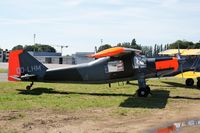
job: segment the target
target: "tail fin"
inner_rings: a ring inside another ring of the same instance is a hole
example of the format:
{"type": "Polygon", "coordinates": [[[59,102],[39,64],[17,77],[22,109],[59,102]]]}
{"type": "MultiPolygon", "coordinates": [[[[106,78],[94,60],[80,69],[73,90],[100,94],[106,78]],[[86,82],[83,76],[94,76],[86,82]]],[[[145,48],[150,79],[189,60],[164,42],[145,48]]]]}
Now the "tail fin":
{"type": "Polygon", "coordinates": [[[14,50],[16,51],[11,51],[9,54],[9,65],[8,76],[8,80],[13,81],[20,80],[24,80],[21,78],[26,78],[27,80],[32,76],[36,77],[38,80],[38,78],[42,78],[45,73],[47,69],[47,67],[46,67],[32,56],[28,53],[22,50],[14,50]]]}

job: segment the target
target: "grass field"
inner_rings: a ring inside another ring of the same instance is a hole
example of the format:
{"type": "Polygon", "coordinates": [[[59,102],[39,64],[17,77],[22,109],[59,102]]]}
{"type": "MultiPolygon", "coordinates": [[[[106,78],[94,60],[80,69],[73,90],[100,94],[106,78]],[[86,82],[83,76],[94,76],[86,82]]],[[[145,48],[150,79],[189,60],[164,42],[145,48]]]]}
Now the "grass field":
{"type": "MultiPolygon", "coordinates": [[[[30,83],[20,82],[0,82],[0,132],[6,133],[9,132],[51,132],[52,130],[56,132],[121,132],[148,132],[163,126],[167,127],[166,123],[173,123],[173,122],[191,119],[199,119],[200,105],[200,90],[196,89],[196,85],[192,88],[186,88],[183,79],[153,79],[146,82],[151,87],[153,95],[146,98],[137,97],[135,94],[138,87],[136,81],[132,81],[130,86],[116,83],[110,88],[106,85],[93,85],[71,84],[35,83],[32,89],[28,91],[24,88],[30,83]]],[[[199,131],[200,127],[196,130],[199,131]]]]}
{"type": "Polygon", "coordinates": [[[168,108],[174,108],[174,105],[181,103],[193,102],[197,102],[198,97],[200,97],[200,91],[196,89],[189,88],[185,88],[183,80],[171,79],[167,80],[164,79],[160,80],[152,80],[148,81],[148,83],[152,89],[153,95],[146,98],[140,98],[135,95],[137,88],[137,82],[131,82],[132,85],[112,84],[112,87],[110,88],[106,85],[97,85],[63,84],[41,83],[35,83],[32,90],[28,91],[24,89],[29,83],[21,82],[0,82],[0,110],[10,110],[33,109],[39,109],[41,108],[74,111],[75,110],[81,110],[93,108],[109,108],[113,110],[114,114],[126,115],[129,113],[134,113],[135,115],[146,112],[151,112],[152,110],[168,108]]]}

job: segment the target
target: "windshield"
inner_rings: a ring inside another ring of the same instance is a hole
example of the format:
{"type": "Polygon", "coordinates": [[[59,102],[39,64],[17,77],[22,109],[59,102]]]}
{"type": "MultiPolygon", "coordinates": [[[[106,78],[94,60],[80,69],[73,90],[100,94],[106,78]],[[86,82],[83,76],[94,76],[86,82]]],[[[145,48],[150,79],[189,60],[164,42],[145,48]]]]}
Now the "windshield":
{"type": "Polygon", "coordinates": [[[140,68],[138,67],[142,68],[140,67],[146,67],[146,58],[147,57],[143,56],[136,55],[134,58],[134,64],[135,68],[140,68]]]}

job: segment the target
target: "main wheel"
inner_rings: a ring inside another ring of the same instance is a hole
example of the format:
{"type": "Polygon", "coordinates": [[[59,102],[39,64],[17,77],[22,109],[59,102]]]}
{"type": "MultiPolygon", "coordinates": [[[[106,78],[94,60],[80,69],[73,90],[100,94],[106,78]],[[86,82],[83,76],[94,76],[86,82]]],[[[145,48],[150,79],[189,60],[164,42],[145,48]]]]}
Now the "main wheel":
{"type": "Polygon", "coordinates": [[[197,88],[200,88],[200,80],[198,80],[197,83],[197,88]]]}
{"type": "Polygon", "coordinates": [[[137,91],[137,95],[140,97],[147,97],[150,92],[150,88],[148,86],[145,88],[139,88],[137,91]]]}
{"type": "Polygon", "coordinates": [[[190,87],[194,85],[194,80],[192,78],[188,78],[188,80],[187,78],[185,82],[186,86],[190,87]]]}

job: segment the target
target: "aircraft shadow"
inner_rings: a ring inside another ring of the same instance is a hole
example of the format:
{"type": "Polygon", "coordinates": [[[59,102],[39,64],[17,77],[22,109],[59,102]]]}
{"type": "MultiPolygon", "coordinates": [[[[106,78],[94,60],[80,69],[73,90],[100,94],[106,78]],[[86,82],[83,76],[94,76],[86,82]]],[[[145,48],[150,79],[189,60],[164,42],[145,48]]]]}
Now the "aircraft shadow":
{"type": "Polygon", "coordinates": [[[129,97],[134,95],[132,94],[125,94],[119,93],[121,94],[115,93],[94,93],[80,92],[64,91],[57,91],[51,88],[33,88],[35,89],[27,90],[17,89],[18,92],[19,90],[19,94],[30,95],[35,95],[50,94],[65,94],[63,95],[71,94],[75,94],[86,95],[101,96],[120,96],[129,97]]]}
{"type": "Polygon", "coordinates": [[[196,89],[198,87],[195,85],[191,87],[187,86],[184,84],[175,82],[163,81],[161,82],[169,85],[172,87],[173,86],[178,87],[187,88],[194,89],[192,88],[196,89]]]}
{"type": "Polygon", "coordinates": [[[169,96],[169,98],[174,99],[181,99],[194,100],[200,100],[200,98],[196,97],[197,98],[193,97],[181,96],[169,96]]]}
{"type": "MultiPolygon", "coordinates": [[[[171,85],[161,85],[149,84],[148,83],[146,84],[150,86],[163,87],[171,87],[171,85]]],[[[138,83],[128,83],[128,85],[134,85],[138,86],[138,83]]]]}
{"type": "Polygon", "coordinates": [[[158,108],[162,109],[160,108],[165,108],[165,107],[167,103],[167,101],[169,97],[169,91],[163,90],[153,90],[151,91],[153,95],[147,98],[135,97],[130,97],[123,102],[119,105],[120,107],[133,108],[158,108]]]}
{"type": "Polygon", "coordinates": [[[149,97],[145,98],[137,97],[136,94],[131,94],[113,93],[93,93],[81,92],[63,91],[57,91],[51,88],[35,88],[31,90],[16,89],[19,91],[19,94],[28,95],[36,95],[34,96],[45,94],[61,94],[65,95],[72,94],[89,95],[94,96],[118,96],[129,97],[119,105],[120,107],[129,108],[157,108],[162,109],[160,108],[165,108],[166,104],[167,104],[168,98],[177,99],[197,100],[200,100],[200,98],[196,98],[181,96],[169,96],[170,91],[164,90],[153,90],[151,91],[153,95],[149,97]]]}

